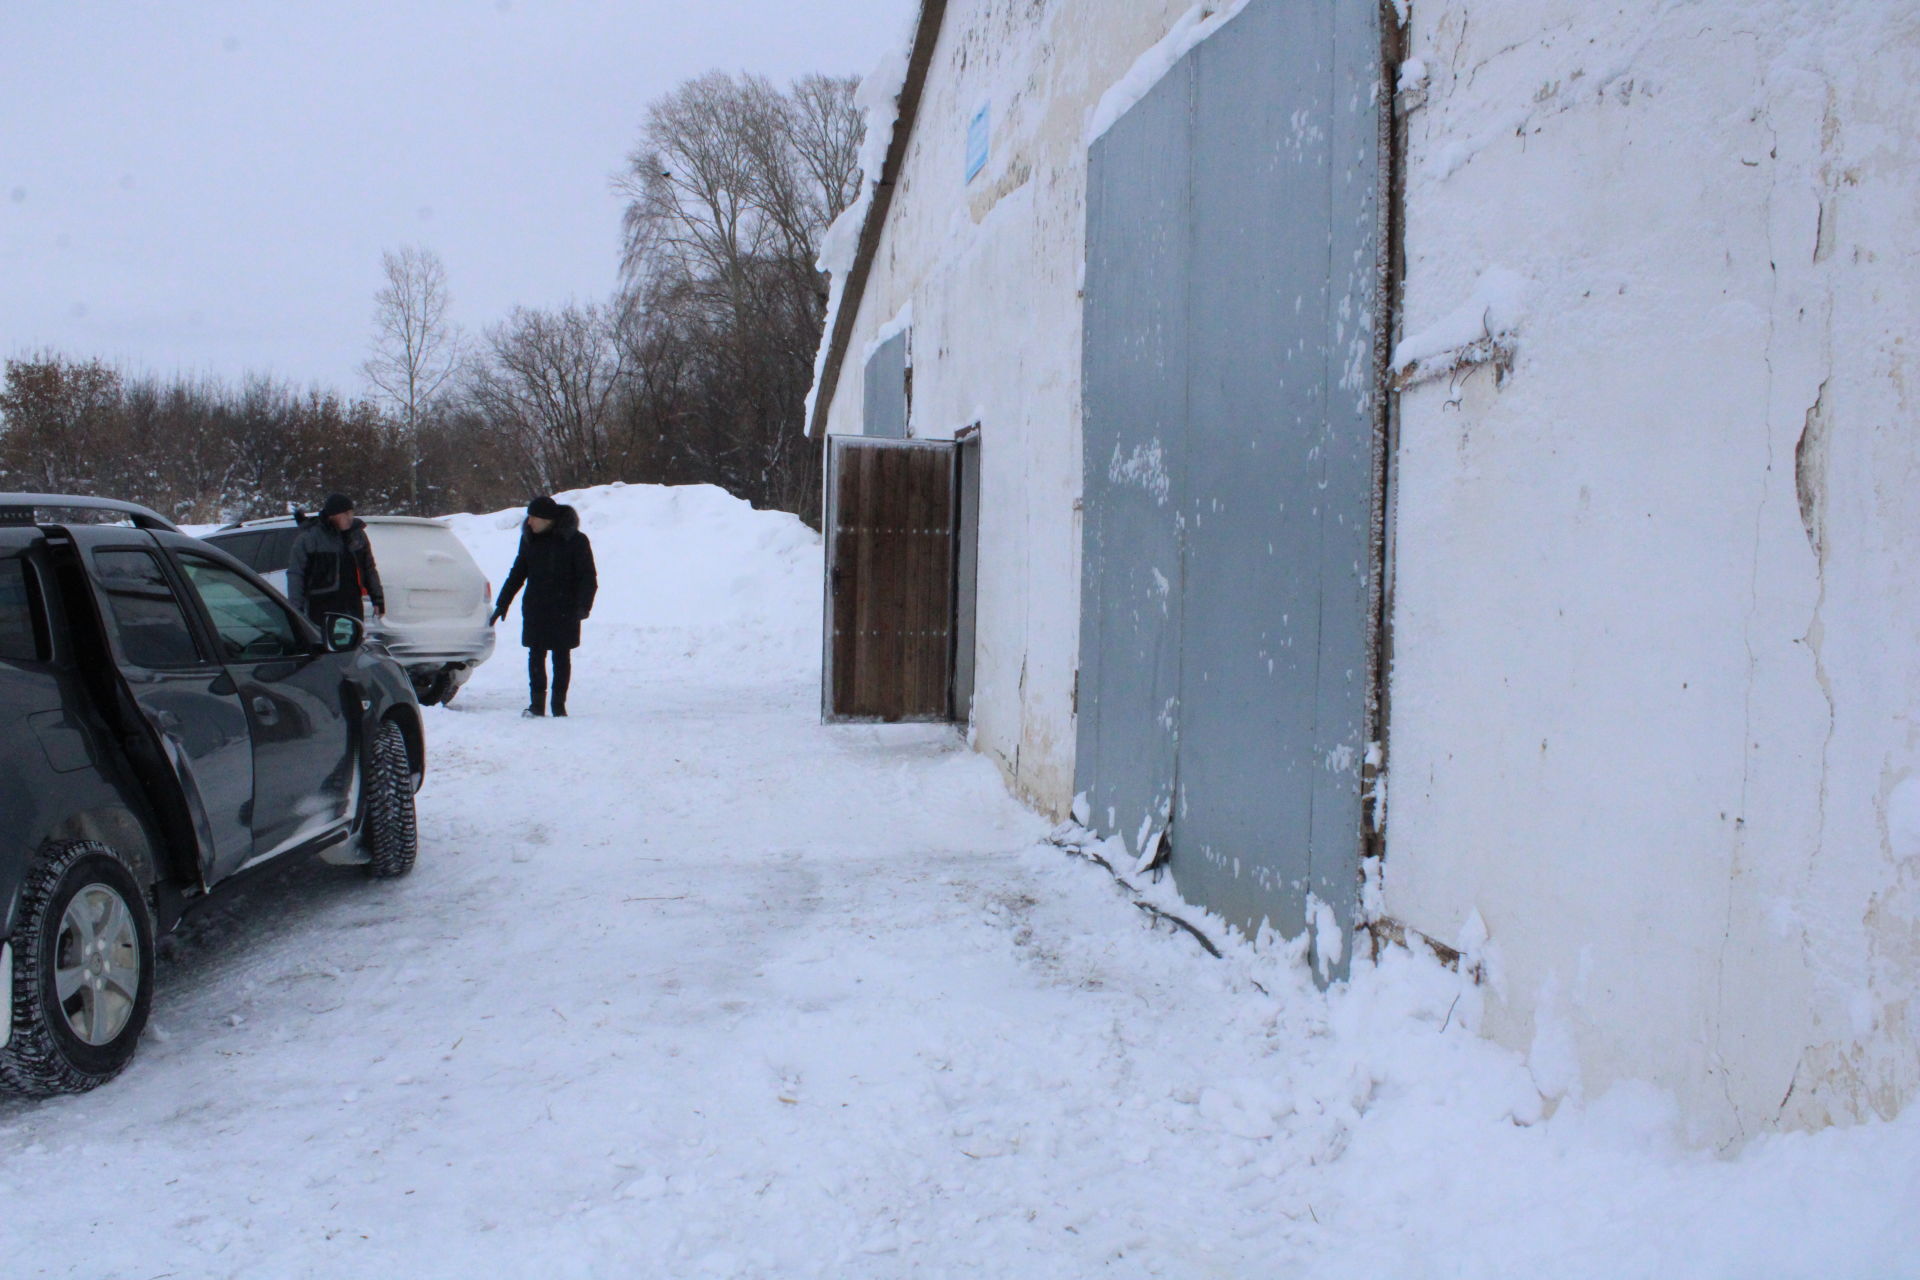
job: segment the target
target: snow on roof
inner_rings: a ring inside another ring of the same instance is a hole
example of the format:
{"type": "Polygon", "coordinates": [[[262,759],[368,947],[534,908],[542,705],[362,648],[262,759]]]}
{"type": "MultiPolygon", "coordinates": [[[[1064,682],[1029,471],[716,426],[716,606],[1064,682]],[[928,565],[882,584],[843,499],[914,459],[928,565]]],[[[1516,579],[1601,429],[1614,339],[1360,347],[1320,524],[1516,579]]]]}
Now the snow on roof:
{"type": "Polygon", "coordinates": [[[835,388],[851,339],[853,326],[890,207],[896,176],[904,160],[934,49],[946,13],[946,0],[923,0],[909,43],[886,57],[861,83],[855,99],[866,115],[861,157],[862,189],[855,201],[837,218],[824,237],[818,267],[830,275],[830,293],[821,346],[817,354],[813,387],[808,394],[804,419],[809,436],[823,435],[835,388]]]}

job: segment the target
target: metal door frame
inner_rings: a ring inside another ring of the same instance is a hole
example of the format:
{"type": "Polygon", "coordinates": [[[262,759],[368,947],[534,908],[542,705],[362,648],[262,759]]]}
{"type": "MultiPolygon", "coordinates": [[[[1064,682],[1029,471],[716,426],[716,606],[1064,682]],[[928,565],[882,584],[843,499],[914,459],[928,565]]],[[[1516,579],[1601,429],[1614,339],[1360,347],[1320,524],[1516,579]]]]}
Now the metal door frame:
{"type": "Polygon", "coordinates": [[[953,442],[954,494],[953,615],[949,702],[952,721],[964,730],[972,723],[972,704],[978,685],[978,609],[981,460],[981,428],[977,422],[957,433],[953,442]],[[974,651],[966,655],[966,706],[961,703],[962,645],[971,646],[974,651]],[[973,491],[972,520],[968,521],[968,483],[973,491]]]}

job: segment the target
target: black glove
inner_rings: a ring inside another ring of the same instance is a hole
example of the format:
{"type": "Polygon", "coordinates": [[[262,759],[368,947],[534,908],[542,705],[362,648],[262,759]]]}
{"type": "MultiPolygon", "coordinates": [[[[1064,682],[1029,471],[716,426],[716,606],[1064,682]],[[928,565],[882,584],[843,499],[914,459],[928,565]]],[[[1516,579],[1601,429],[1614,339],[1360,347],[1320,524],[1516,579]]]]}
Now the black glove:
{"type": "Polygon", "coordinates": [[[505,612],[505,607],[499,607],[493,611],[488,620],[489,626],[493,626],[503,619],[505,612]]]}

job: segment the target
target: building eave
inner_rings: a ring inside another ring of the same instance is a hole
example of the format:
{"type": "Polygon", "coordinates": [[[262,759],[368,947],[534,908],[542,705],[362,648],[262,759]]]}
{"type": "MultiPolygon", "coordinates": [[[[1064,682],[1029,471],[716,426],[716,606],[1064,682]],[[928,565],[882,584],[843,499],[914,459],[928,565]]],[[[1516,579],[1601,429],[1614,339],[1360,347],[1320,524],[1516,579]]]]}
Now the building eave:
{"type": "Polygon", "coordinates": [[[903,165],[935,48],[944,20],[948,0],[922,0],[892,135],[857,242],[856,250],[827,339],[829,344],[808,432],[809,438],[823,438],[874,259],[878,253],[899,173],[903,165]]]}

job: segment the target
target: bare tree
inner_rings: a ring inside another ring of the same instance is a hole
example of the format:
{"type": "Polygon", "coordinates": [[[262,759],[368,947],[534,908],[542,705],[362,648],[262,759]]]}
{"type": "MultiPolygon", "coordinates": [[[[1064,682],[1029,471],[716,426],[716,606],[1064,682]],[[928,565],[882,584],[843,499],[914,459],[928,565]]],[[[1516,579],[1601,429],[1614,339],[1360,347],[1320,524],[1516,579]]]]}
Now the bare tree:
{"type": "Polygon", "coordinates": [[[420,437],[423,418],[432,412],[462,361],[461,335],[448,318],[449,302],[444,265],[436,254],[424,248],[409,246],[381,255],[386,284],[376,294],[374,351],[362,368],[369,382],[390,406],[404,433],[410,457],[408,494],[410,510],[420,509],[420,437]]]}
{"type": "Polygon", "coordinates": [[[0,386],[0,487],[98,493],[130,499],[196,522],[281,511],[290,503],[312,504],[331,487],[354,492],[372,509],[395,504],[404,499],[407,461],[391,422],[372,401],[349,402],[320,390],[301,391],[261,375],[234,386],[204,377],[124,377],[110,366],[51,354],[7,363],[0,386]]]}
{"type": "Polygon", "coordinates": [[[864,133],[863,118],[854,103],[858,79],[814,74],[801,77],[791,90],[793,151],[810,191],[811,248],[817,256],[819,235],[857,197],[861,175],[859,159],[864,133]]]}
{"type": "Polygon", "coordinates": [[[573,304],[554,312],[516,308],[507,321],[487,331],[487,355],[475,365],[468,396],[488,422],[511,438],[528,487],[546,492],[617,478],[624,452],[619,432],[619,398],[624,394],[628,346],[617,339],[613,318],[605,308],[573,304]]]}
{"type": "Polygon", "coordinates": [[[687,82],[649,107],[640,146],[616,179],[616,189],[627,197],[623,271],[630,289],[658,276],[704,281],[737,309],[753,286],[751,265],[781,263],[811,273],[824,230],[858,193],[861,120],[853,101],[854,79],[809,75],[784,94],[763,77],[712,72],[687,82]]]}
{"type": "Polygon", "coordinates": [[[810,75],[783,92],[763,78],[714,72],[686,83],[649,107],[640,144],[615,183],[628,202],[624,222],[623,307],[647,317],[643,368],[672,367],[676,374],[671,414],[643,391],[633,402],[654,437],[673,430],[672,448],[699,478],[721,484],[756,503],[809,513],[817,496],[819,446],[803,437],[802,409],[824,318],[828,284],[815,265],[824,230],[858,192],[861,125],[852,79],[810,75]]]}
{"type": "Polygon", "coordinates": [[[9,486],[50,491],[110,491],[119,478],[111,472],[128,464],[122,409],[122,381],[119,373],[98,361],[72,362],[50,354],[6,362],[4,391],[0,391],[0,472],[10,477],[9,486]]]}

